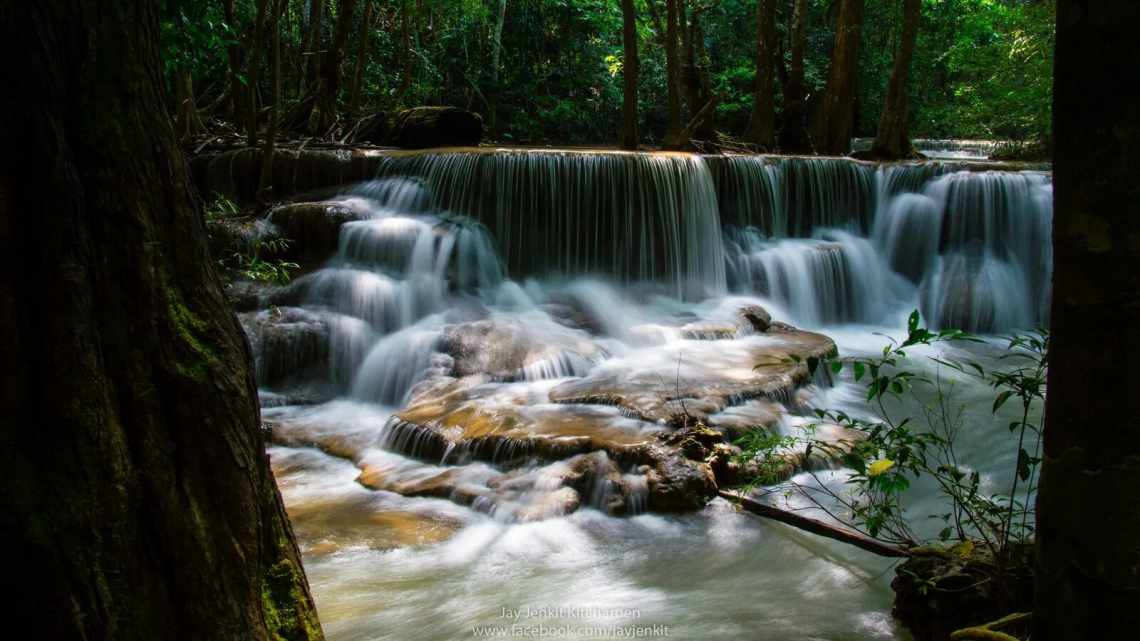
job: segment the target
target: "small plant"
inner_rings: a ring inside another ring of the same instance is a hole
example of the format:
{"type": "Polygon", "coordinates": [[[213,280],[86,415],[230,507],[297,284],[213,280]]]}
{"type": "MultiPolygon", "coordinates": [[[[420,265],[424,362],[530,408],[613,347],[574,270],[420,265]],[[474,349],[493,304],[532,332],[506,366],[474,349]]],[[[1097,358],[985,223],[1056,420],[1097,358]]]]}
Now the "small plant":
{"type": "Polygon", "coordinates": [[[299,268],[298,263],[277,259],[264,259],[260,257],[263,250],[273,255],[278,255],[284,253],[290,245],[289,240],[284,238],[272,238],[270,239],[254,239],[249,253],[239,252],[234,252],[228,261],[222,260],[222,267],[233,269],[241,277],[247,280],[282,285],[288,283],[291,278],[291,273],[299,268]]]}
{"type": "Polygon", "coordinates": [[[241,215],[241,209],[233,200],[220,193],[215,192],[213,200],[206,205],[204,212],[205,217],[207,221],[223,220],[224,219],[237,217],[241,215]]]}
{"type": "Polygon", "coordinates": [[[1034,410],[1044,402],[1048,354],[1048,333],[1042,330],[1011,337],[1001,360],[1011,367],[988,371],[976,362],[932,358],[936,362],[987,382],[996,392],[991,409],[994,414],[1013,398],[1021,404],[1019,418],[1007,424],[1010,432],[1017,435],[1015,471],[1009,494],[989,494],[983,490],[979,472],[963,462],[955,447],[963,422],[963,406],[954,401],[954,386],[940,377],[931,379],[906,369],[908,348],[952,341],[981,341],[957,329],[933,332],[919,326],[920,318],[916,310],[909,318],[906,338],[901,342],[891,339],[876,358],[810,359],[805,363],[811,372],[825,366],[836,374],[849,367],[855,381],[866,385],[866,398],[877,416],[870,420],[853,417],[842,411],[815,409],[817,419],[842,426],[859,435],[855,443],[843,446],[814,438],[813,423],[802,437],[776,436],[760,431],[740,439],[741,458],[759,465],[761,473],[756,483],[764,483],[764,470],[784,461],[790,448],[801,445],[805,458],[819,449],[851,470],[843,491],[832,488],[811,471],[812,484],[789,482],[787,486],[848,527],[885,542],[912,547],[921,544],[905,510],[904,499],[912,481],[922,478],[932,480],[947,501],[946,511],[932,516],[945,523],[936,540],[957,541],[956,550],[973,550],[975,543],[985,546],[999,564],[1009,556],[1010,545],[1032,540],[1031,507],[1040,457],[1041,429],[1034,410]],[[915,395],[923,387],[932,400],[922,403],[921,417],[896,416],[903,395],[915,395]]]}

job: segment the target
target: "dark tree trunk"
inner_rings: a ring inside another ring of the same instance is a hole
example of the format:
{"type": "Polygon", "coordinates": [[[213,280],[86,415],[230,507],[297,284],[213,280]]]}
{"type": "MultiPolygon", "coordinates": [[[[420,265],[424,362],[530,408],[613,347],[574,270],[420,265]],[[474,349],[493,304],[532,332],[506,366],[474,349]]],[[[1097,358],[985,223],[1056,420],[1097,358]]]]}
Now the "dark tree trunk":
{"type": "Polygon", "coordinates": [[[402,62],[401,82],[396,93],[397,97],[402,99],[410,88],[412,80],[413,62],[412,58],[413,54],[410,33],[410,26],[408,0],[401,0],[401,22],[400,26],[401,38],[401,47],[400,54],[402,62]]]}
{"type": "Polygon", "coordinates": [[[358,38],[358,48],[350,96],[349,112],[355,115],[358,111],[364,69],[366,65],[369,39],[372,27],[371,23],[374,4],[373,0],[365,0],[365,6],[363,18],[360,25],[360,30],[358,38]]]}
{"type": "Polygon", "coordinates": [[[498,109],[498,100],[501,89],[500,84],[500,72],[502,48],[502,36],[505,20],[507,0],[499,0],[497,16],[492,39],[491,66],[491,84],[488,103],[488,132],[491,137],[496,137],[498,133],[497,113],[498,109]]]}
{"type": "Polygon", "coordinates": [[[853,129],[856,67],[864,9],[864,0],[840,0],[834,47],[832,54],[829,76],[820,110],[815,139],[817,150],[826,154],[844,155],[848,152],[853,129]]]}
{"type": "Polygon", "coordinates": [[[794,0],[790,31],[789,65],[787,79],[783,86],[782,123],[779,135],[779,143],[782,151],[786,153],[803,153],[811,150],[806,124],[804,72],[805,26],[807,11],[806,0],[794,0]]]}
{"type": "Polygon", "coordinates": [[[1058,1],[1053,111],[1055,164],[1054,283],[1051,324],[1052,338],[1042,473],[1037,502],[1037,587],[1034,640],[1055,641],[1134,638],[1140,626],[1140,398],[1140,344],[1129,330],[1140,325],[1140,196],[1137,179],[1140,174],[1140,95],[1135,84],[1120,80],[1134,76],[1140,47],[1134,28],[1140,20],[1138,4],[1058,1]]]}
{"type": "Polygon", "coordinates": [[[194,95],[192,75],[188,67],[179,70],[175,77],[176,89],[176,120],[177,136],[181,141],[195,136],[204,131],[205,127],[198,113],[194,95]]]}
{"type": "Polygon", "coordinates": [[[900,46],[896,53],[890,78],[883,111],[880,118],[876,135],[871,151],[872,156],[881,159],[898,159],[913,156],[913,150],[908,131],[908,99],[906,89],[906,80],[916,41],[921,9],[921,0],[902,0],[903,8],[903,22],[900,46]]]}
{"type": "Polygon", "coordinates": [[[621,148],[635,150],[638,146],[638,91],[639,61],[637,47],[636,16],[633,0],[622,0],[623,24],[623,48],[624,57],[622,70],[623,76],[623,122],[621,134],[621,148]]]}
{"type": "Polygon", "coordinates": [[[207,249],[204,223],[170,124],[160,72],[157,1],[60,0],[53,2],[16,2],[5,6],[0,37],[22,54],[18,64],[4,65],[0,82],[22,91],[5,95],[0,112],[0,141],[8,150],[0,175],[0,359],[6,365],[0,392],[5,412],[0,421],[0,534],[9,557],[2,581],[9,630],[34,630],[36,638],[135,641],[192,639],[315,640],[322,637],[293,536],[266,457],[248,345],[227,303],[207,249]]]}
{"type": "MultiPolygon", "coordinates": [[[[229,95],[226,105],[227,115],[236,122],[240,122],[241,107],[243,103],[240,77],[241,73],[239,40],[235,37],[233,42],[227,46],[227,58],[230,70],[230,86],[229,95]]],[[[223,7],[223,14],[227,24],[234,34],[239,33],[236,16],[234,0],[224,0],[223,7]]]]}
{"type": "Polygon", "coordinates": [[[754,92],[754,107],[748,137],[751,142],[765,149],[771,149],[775,144],[775,102],[774,91],[776,39],[775,16],[775,0],[757,0],[757,39],[756,78],[754,92]]]}
{"type": "Polygon", "coordinates": [[[247,62],[247,74],[248,86],[246,106],[247,110],[246,120],[247,132],[247,145],[252,148],[257,147],[259,122],[258,111],[258,84],[264,33],[264,25],[268,0],[257,0],[257,9],[250,52],[247,62]]]}
{"type": "Polygon", "coordinates": [[[705,110],[701,116],[703,110],[712,98],[712,83],[709,77],[707,55],[704,45],[704,36],[701,18],[705,8],[701,6],[693,6],[689,21],[689,63],[691,67],[690,117],[697,120],[691,124],[694,137],[701,140],[712,140],[715,136],[713,110],[705,110]]]}
{"type": "Polygon", "coordinates": [[[682,128],[681,115],[682,100],[681,95],[681,63],[678,48],[679,13],[678,0],[667,0],[666,34],[665,39],[667,94],[668,110],[667,125],[664,141],[665,148],[680,148],[686,144],[682,128]]]}
{"type": "Polygon", "coordinates": [[[332,40],[322,59],[317,104],[318,113],[316,133],[326,133],[336,121],[338,108],[337,103],[340,92],[341,78],[341,71],[344,55],[345,47],[351,27],[357,0],[339,0],[337,19],[332,40]]]}
{"type": "Polygon", "coordinates": [[[266,136],[261,155],[261,167],[259,185],[260,200],[267,202],[272,190],[272,170],[281,98],[281,68],[280,21],[287,4],[286,0],[274,0],[276,6],[272,9],[273,17],[271,28],[270,71],[271,75],[270,106],[266,136]]]}
{"type": "Polygon", "coordinates": [[[303,96],[309,93],[315,93],[318,82],[318,73],[320,68],[322,41],[322,30],[323,10],[326,0],[310,0],[309,28],[306,36],[305,53],[305,71],[298,95],[303,96]]]}

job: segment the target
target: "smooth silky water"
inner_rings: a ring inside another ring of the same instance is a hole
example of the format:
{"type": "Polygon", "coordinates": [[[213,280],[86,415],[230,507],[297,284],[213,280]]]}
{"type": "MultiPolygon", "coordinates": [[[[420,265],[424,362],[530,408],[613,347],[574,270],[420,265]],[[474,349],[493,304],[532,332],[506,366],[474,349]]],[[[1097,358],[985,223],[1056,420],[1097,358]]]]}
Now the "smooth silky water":
{"type": "MultiPolygon", "coordinates": [[[[548,638],[607,639],[597,626],[652,626],[645,635],[679,639],[907,639],[890,614],[894,562],[737,511],[720,498],[695,514],[655,515],[633,501],[630,516],[606,516],[604,487],[567,515],[549,507],[559,463],[530,462],[519,472],[527,489],[465,506],[444,499],[407,497],[357,483],[363,465],[387,479],[410,483],[449,470],[462,482],[481,483],[497,472],[494,465],[451,452],[431,460],[393,431],[387,418],[407,402],[414,386],[442,367],[432,347],[450,324],[486,318],[540,350],[519,372],[484,380],[486,402],[534,414],[585,411],[550,402],[547,393],[557,383],[600,371],[667,389],[674,374],[716,365],[723,355],[770,339],[743,331],[727,340],[701,340],[681,327],[720,326],[743,304],[761,304],[777,319],[831,336],[844,356],[874,355],[889,336],[900,337],[909,311],[918,308],[932,327],[957,326],[996,337],[987,344],[912,350],[913,366],[946,382],[966,411],[959,452],[995,492],[1007,487],[1015,446],[1004,427],[1010,418],[990,416],[991,390],[969,378],[936,365],[927,356],[968,358],[996,366],[1002,333],[1043,323],[1049,300],[1051,185],[1047,172],[966,171],[952,163],[875,166],[846,160],[514,152],[419,155],[391,160],[376,181],[348,189],[343,197],[367,205],[371,218],[343,225],[337,257],[292,285],[305,311],[331,328],[327,370],[307,376],[335,399],[318,405],[289,405],[284,391],[263,389],[263,416],[299,435],[294,447],[272,446],[270,452],[327,636],[333,641],[497,638],[493,626],[547,626],[548,638]]],[[[811,405],[867,415],[863,392],[844,371],[829,387],[812,388],[811,405]]],[[[615,438],[664,430],[607,406],[588,407],[615,438]]],[[[911,491],[912,514],[923,528],[938,507],[935,491],[920,484],[911,491]]],[[[278,351],[291,348],[254,344],[259,368],[278,351]]],[[[788,432],[808,418],[788,415],[780,425],[788,432]]],[[[821,473],[824,482],[842,484],[843,471],[821,473]]]]}

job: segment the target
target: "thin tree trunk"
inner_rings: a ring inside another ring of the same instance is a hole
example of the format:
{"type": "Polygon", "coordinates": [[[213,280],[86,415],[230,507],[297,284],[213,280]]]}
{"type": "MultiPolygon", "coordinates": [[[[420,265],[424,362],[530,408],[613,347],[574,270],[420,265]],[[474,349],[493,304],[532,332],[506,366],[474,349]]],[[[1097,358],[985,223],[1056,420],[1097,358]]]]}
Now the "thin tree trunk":
{"type": "Polygon", "coordinates": [[[807,11],[806,0],[794,0],[790,32],[790,59],[786,82],[783,87],[782,123],[779,135],[779,143],[782,151],[786,153],[799,153],[810,151],[806,121],[804,73],[805,25],[807,11]]]}
{"type": "Polygon", "coordinates": [[[1140,344],[1128,329],[1140,325],[1140,234],[1136,228],[1140,215],[1137,180],[1140,175],[1140,96],[1135,85],[1120,80],[1134,76],[1140,53],[1140,39],[1136,35],[1136,6],[1129,3],[1092,3],[1064,0],[1058,1],[1053,100],[1054,183],[1053,278],[1050,360],[1043,461],[1036,505],[1036,601],[1033,638],[1048,641],[1134,638],[1140,627],[1140,405],[1138,370],[1140,344]]]}
{"type": "Polygon", "coordinates": [[[775,0],[757,0],[757,43],[756,76],[754,95],[754,106],[748,138],[753,143],[765,149],[772,149],[775,145],[775,97],[774,92],[776,39],[775,16],[775,0]]]}
{"type": "Polygon", "coordinates": [[[401,54],[402,65],[401,82],[396,94],[398,98],[402,99],[410,88],[412,80],[413,61],[412,57],[413,53],[410,35],[410,25],[408,4],[408,0],[402,0],[401,7],[401,23],[400,27],[401,37],[401,54]]]}
{"type": "Polygon", "coordinates": [[[227,46],[227,57],[230,70],[230,91],[226,106],[226,115],[235,122],[240,120],[241,107],[243,103],[240,77],[241,73],[239,40],[236,36],[239,32],[235,10],[234,0],[224,0],[223,7],[224,18],[231,31],[235,35],[233,42],[227,46]]]}
{"type": "Polygon", "coordinates": [[[365,6],[363,19],[361,23],[358,39],[358,49],[350,96],[349,112],[354,115],[358,113],[363,74],[367,57],[369,38],[372,28],[371,22],[374,4],[373,0],[365,0],[365,6]]]}
{"type": "Polygon", "coordinates": [[[884,106],[871,152],[871,156],[882,159],[896,159],[908,157],[914,154],[908,131],[908,101],[906,89],[906,80],[916,41],[921,9],[921,0],[902,0],[903,10],[903,24],[900,46],[895,57],[884,106]]]}
{"type": "Polygon", "coordinates": [[[205,128],[198,113],[194,96],[193,81],[189,68],[184,67],[178,71],[175,78],[177,107],[176,112],[176,120],[177,134],[180,140],[185,140],[201,133],[205,128]]]}
{"type": "Polygon", "coordinates": [[[286,5],[286,0],[275,0],[277,5],[273,10],[271,57],[270,63],[271,71],[271,99],[266,136],[262,151],[260,176],[259,181],[259,194],[263,202],[267,200],[273,187],[272,179],[273,159],[274,155],[281,96],[281,72],[280,21],[282,13],[286,5]]]}
{"type": "Polygon", "coordinates": [[[5,413],[0,419],[0,537],[9,555],[0,585],[6,596],[6,623],[9,630],[34,630],[36,638],[99,641],[152,641],[156,639],[317,641],[322,637],[295,541],[267,459],[249,346],[223,294],[185,160],[175,141],[161,75],[158,3],[148,0],[58,0],[51,2],[14,2],[5,6],[0,38],[22,55],[0,70],[2,86],[20,88],[18,99],[0,101],[0,144],[17,151],[0,160],[0,356],[6,367],[0,386],[5,413]]]}
{"type": "Polygon", "coordinates": [[[678,46],[679,12],[678,4],[679,0],[667,0],[667,21],[665,42],[668,110],[667,128],[664,140],[664,147],[674,149],[683,147],[687,141],[683,139],[683,126],[681,120],[681,73],[678,46]]]}
{"type": "MultiPolygon", "coordinates": [[[[698,105],[706,105],[712,96],[712,83],[709,74],[709,60],[704,44],[704,36],[701,18],[704,8],[698,6],[692,10],[690,24],[691,40],[693,49],[695,82],[697,86],[698,105]]],[[[715,111],[710,110],[699,118],[693,130],[694,137],[703,140],[711,140],[716,136],[714,118],[715,111]]],[[[696,113],[700,114],[702,107],[698,106],[696,113]]]]}
{"type": "Polygon", "coordinates": [[[493,138],[497,133],[497,115],[498,99],[500,91],[499,82],[499,72],[501,63],[502,35],[505,19],[507,0],[499,0],[499,7],[492,41],[491,80],[492,87],[489,93],[488,112],[489,132],[493,138]]]}
{"type": "Polygon", "coordinates": [[[321,74],[317,105],[319,112],[317,120],[319,133],[327,132],[336,121],[338,108],[337,103],[340,90],[342,65],[345,47],[351,27],[357,0],[340,0],[337,18],[332,41],[328,49],[322,57],[321,74]]]}
{"type": "Polygon", "coordinates": [[[815,140],[819,152],[827,154],[844,155],[848,153],[853,128],[856,68],[864,11],[864,0],[840,0],[834,48],[832,54],[829,77],[819,115],[815,140]]]}
{"type": "Polygon", "coordinates": [[[623,77],[623,122],[621,134],[621,148],[635,150],[638,146],[638,104],[639,60],[637,48],[636,14],[633,0],[622,0],[623,24],[623,48],[624,57],[622,69],[623,77]]]}
{"type": "Polygon", "coordinates": [[[298,95],[303,96],[309,93],[315,93],[318,83],[318,73],[320,68],[322,41],[322,30],[323,10],[326,0],[310,0],[309,27],[306,38],[305,49],[305,70],[298,95]]]}
{"type": "Polygon", "coordinates": [[[263,42],[264,24],[268,0],[257,0],[257,13],[254,27],[252,44],[248,58],[246,76],[248,80],[247,103],[247,143],[250,148],[256,148],[258,139],[258,80],[263,42]]]}

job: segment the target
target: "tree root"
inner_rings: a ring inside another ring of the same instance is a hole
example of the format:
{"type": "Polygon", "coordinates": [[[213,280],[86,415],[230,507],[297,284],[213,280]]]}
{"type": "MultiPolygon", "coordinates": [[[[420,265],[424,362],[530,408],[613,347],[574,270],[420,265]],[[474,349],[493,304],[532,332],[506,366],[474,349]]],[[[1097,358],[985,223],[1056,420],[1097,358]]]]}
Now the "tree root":
{"type": "Polygon", "coordinates": [[[950,636],[951,641],[1021,641],[1016,637],[994,629],[1025,621],[1032,617],[1032,613],[1024,612],[1011,614],[992,622],[978,626],[961,629],[953,632],[950,636]]]}

